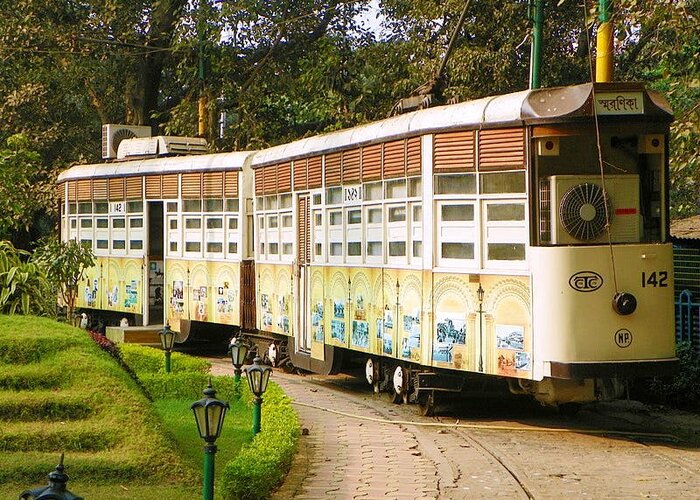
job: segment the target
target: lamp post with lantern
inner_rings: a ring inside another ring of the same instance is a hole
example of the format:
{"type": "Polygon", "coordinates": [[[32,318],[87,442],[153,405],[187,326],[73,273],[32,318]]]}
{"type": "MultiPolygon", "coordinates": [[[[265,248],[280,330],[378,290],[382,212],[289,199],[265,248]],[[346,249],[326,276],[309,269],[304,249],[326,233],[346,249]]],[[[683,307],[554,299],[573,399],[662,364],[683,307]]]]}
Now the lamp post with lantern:
{"type": "Polygon", "coordinates": [[[248,353],[248,346],[238,338],[233,338],[231,341],[229,346],[232,364],[234,368],[234,381],[237,387],[240,382],[242,372],[242,368],[248,353]]]}
{"type": "Polygon", "coordinates": [[[205,397],[191,405],[200,437],[205,441],[204,454],[203,500],[213,500],[214,496],[214,480],[215,456],[217,449],[215,442],[219,436],[223,427],[224,419],[227,411],[230,407],[228,403],[216,399],[216,391],[212,388],[210,380],[208,387],[203,392],[205,397]]]}
{"type": "Polygon", "coordinates": [[[249,387],[254,396],[253,403],[253,431],[254,435],[260,432],[261,428],[261,416],[262,394],[266,391],[270,376],[272,372],[272,368],[268,366],[260,364],[261,360],[257,355],[252,364],[246,370],[249,387]]]}
{"type": "Polygon", "coordinates": [[[64,471],[64,455],[62,452],[59,463],[54,470],[48,476],[49,482],[48,486],[36,488],[22,492],[19,497],[22,500],[83,500],[83,497],[75,495],[68,490],[66,486],[69,477],[64,471]]]}
{"type": "Polygon", "coordinates": [[[166,373],[171,373],[171,354],[175,341],[176,333],[171,330],[170,326],[166,324],[163,329],[159,331],[159,335],[161,343],[165,356],[165,369],[166,373]]]}

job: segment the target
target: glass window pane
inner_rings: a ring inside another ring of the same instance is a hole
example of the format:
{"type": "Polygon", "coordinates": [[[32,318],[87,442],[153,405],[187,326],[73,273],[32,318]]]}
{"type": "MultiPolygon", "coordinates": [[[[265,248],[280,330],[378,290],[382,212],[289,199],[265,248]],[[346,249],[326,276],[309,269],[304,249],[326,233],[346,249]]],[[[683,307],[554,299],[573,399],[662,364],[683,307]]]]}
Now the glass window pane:
{"type": "Polygon", "coordinates": [[[413,208],[413,222],[421,222],[422,220],[422,206],[420,205],[414,205],[413,208]]]}
{"type": "Polygon", "coordinates": [[[223,219],[221,218],[207,218],[206,221],[206,225],[207,229],[219,229],[223,228],[223,219]]]}
{"type": "Polygon", "coordinates": [[[361,254],[361,242],[348,242],[348,256],[360,256],[361,254]]]}
{"type": "Polygon", "coordinates": [[[495,173],[481,174],[481,193],[486,194],[515,193],[524,193],[526,184],[525,179],[525,172],[507,172],[503,173],[495,173]]]}
{"type": "Polygon", "coordinates": [[[269,246],[269,253],[273,255],[277,255],[278,253],[278,243],[270,243],[269,246]]]}
{"type": "Polygon", "coordinates": [[[178,203],[176,202],[167,202],[167,212],[171,212],[170,213],[179,211],[178,210],[178,203]]]}
{"type": "Polygon", "coordinates": [[[237,242],[229,242],[228,245],[228,252],[231,253],[237,253],[237,242]]]}
{"type": "Polygon", "coordinates": [[[221,242],[207,242],[207,252],[212,253],[219,253],[223,252],[223,243],[221,242]]]}
{"type": "Polygon", "coordinates": [[[186,242],[185,245],[186,245],[185,250],[187,252],[200,252],[201,250],[201,243],[199,242],[186,242]]]}
{"type": "Polygon", "coordinates": [[[278,220],[277,216],[269,216],[268,219],[268,228],[277,228],[278,226],[278,220]]]}
{"type": "Polygon", "coordinates": [[[389,242],[389,256],[395,257],[400,256],[406,256],[406,242],[402,241],[400,242],[389,242]]]}
{"type": "Polygon", "coordinates": [[[139,217],[140,218],[130,218],[129,223],[129,227],[132,228],[142,228],[143,226],[143,219],[139,217]]]}
{"type": "Polygon", "coordinates": [[[96,227],[100,229],[104,229],[108,228],[108,219],[106,218],[100,218],[96,219],[96,227]]]}
{"type": "Polygon", "coordinates": [[[406,197],[407,192],[406,187],[406,181],[402,179],[397,181],[386,181],[386,198],[402,198],[406,197]]]}
{"type": "Polygon", "coordinates": [[[389,207],[388,222],[400,222],[406,220],[406,211],[405,207],[389,207]]]}
{"type": "Polygon", "coordinates": [[[108,213],[108,203],[104,202],[95,202],[94,207],[94,213],[102,214],[107,213],[108,213]]]}
{"type": "Polygon", "coordinates": [[[348,224],[360,224],[361,222],[361,210],[357,209],[358,210],[352,210],[348,211],[348,224]]]}
{"type": "Polygon", "coordinates": [[[487,221],[525,221],[525,206],[522,204],[489,204],[487,207],[487,221]]]}
{"type": "Polygon", "coordinates": [[[143,249],[143,241],[141,240],[130,240],[129,245],[130,249],[133,250],[139,250],[143,249]]]}
{"type": "Polygon", "coordinates": [[[77,213],[77,205],[76,203],[73,203],[69,204],[69,212],[70,214],[74,214],[77,213]]]}
{"type": "Polygon", "coordinates": [[[322,224],[322,213],[320,212],[316,212],[314,216],[314,224],[317,226],[321,226],[322,224]]]}
{"type": "Polygon", "coordinates": [[[238,212],[239,208],[239,200],[237,199],[227,199],[226,202],[226,211],[231,212],[238,212]]]}
{"type": "Polygon", "coordinates": [[[183,200],[183,211],[186,212],[200,212],[201,210],[201,200],[196,199],[198,200],[183,200]]]}
{"type": "Polygon", "coordinates": [[[228,228],[231,230],[237,230],[238,228],[238,218],[233,217],[235,218],[230,218],[228,224],[228,228]]]}
{"type": "Polygon", "coordinates": [[[441,205],[441,220],[447,222],[455,222],[474,221],[474,206],[471,204],[462,204],[458,205],[441,205]]]}
{"type": "Polygon", "coordinates": [[[113,219],[112,220],[112,227],[115,228],[125,228],[125,219],[123,218],[115,218],[113,219]]]}
{"type": "Polygon", "coordinates": [[[185,221],[185,228],[188,229],[200,229],[201,227],[201,219],[199,218],[186,218],[185,221]]]}
{"type": "Polygon", "coordinates": [[[338,242],[336,242],[330,244],[330,255],[333,256],[342,256],[342,243],[338,242]]]}
{"type": "Polygon", "coordinates": [[[143,202],[141,201],[132,201],[127,203],[127,212],[130,213],[134,213],[143,212],[143,202]]]}
{"type": "Polygon", "coordinates": [[[169,226],[171,230],[175,230],[178,229],[178,219],[170,219],[169,224],[169,226]]]}
{"type": "Polygon", "coordinates": [[[287,228],[291,228],[292,226],[292,215],[282,215],[282,227],[287,228]]]}
{"type": "Polygon", "coordinates": [[[271,195],[273,196],[266,196],[265,199],[265,206],[266,210],[276,210],[278,207],[278,199],[276,195],[271,195]]]}
{"type": "Polygon", "coordinates": [[[87,214],[92,213],[92,203],[90,202],[80,202],[78,205],[78,213],[83,214],[87,214]]]}
{"type": "Polygon", "coordinates": [[[330,212],[330,222],[329,220],[330,225],[335,226],[342,225],[342,212],[338,211],[334,212],[330,212]]]}
{"type": "Polygon", "coordinates": [[[218,212],[223,211],[223,200],[219,199],[205,199],[204,202],[204,212],[218,212]]]}
{"type": "Polygon", "coordinates": [[[474,174],[464,174],[460,175],[439,175],[435,177],[435,181],[434,188],[435,194],[441,195],[456,194],[472,194],[476,193],[476,180],[474,174]]]}
{"type": "Polygon", "coordinates": [[[316,243],[315,246],[315,255],[317,256],[321,256],[322,254],[322,243],[316,243]]]}
{"type": "Polygon", "coordinates": [[[280,196],[280,208],[290,208],[292,205],[292,195],[290,194],[283,194],[281,195],[280,196]]]}
{"type": "Polygon", "coordinates": [[[176,242],[171,241],[170,243],[169,241],[169,248],[170,252],[177,252],[178,248],[178,243],[176,242]]]}
{"type": "Polygon", "coordinates": [[[107,249],[108,247],[108,240],[102,239],[98,239],[96,242],[96,248],[99,249],[107,249]]]}
{"type": "Polygon", "coordinates": [[[293,244],[291,243],[283,243],[283,254],[286,255],[291,255],[293,250],[293,244]]]}
{"type": "Polygon", "coordinates": [[[420,197],[422,194],[422,179],[418,177],[409,179],[408,178],[409,197],[420,197]]]}
{"type": "Polygon", "coordinates": [[[92,219],[88,218],[82,218],[80,221],[80,227],[83,228],[92,228],[92,219]]]}
{"type": "Polygon", "coordinates": [[[413,241],[413,257],[419,258],[422,257],[422,241],[413,241]]]}
{"type": "Polygon", "coordinates": [[[112,244],[112,248],[116,250],[122,250],[126,248],[126,241],[124,240],[113,240],[112,244]]]}
{"type": "Polygon", "coordinates": [[[321,194],[319,193],[313,195],[313,204],[316,205],[320,205],[321,203],[321,194]]]}
{"type": "Polygon", "coordinates": [[[474,259],[474,243],[443,242],[441,245],[442,253],[442,258],[455,259],[474,259]]]}
{"type": "Polygon", "coordinates": [[[525,260],[525,244],[507,243],[490,243],[488,246],[488,260],[504,260],[508,261],[517,260],[525,260]]]}
{"type": "Polygon", "coordinates": [[[368,215],[368,222],[371,223],[381,223],[382,221],[382,209],[378,207],[376,208],[372,208],[368,209],[367,213],[368,215]]]}
{"type": "Polygon", "coordinates": [[[382,242],[373,241],[369,241],[368,243],[367,241],[367,255],[370,256],[381,256],[382,254],[382,242]]]}
{"type": "Polygon", "coordinates": [[[338,187],[339,188],[331,188],[327,189],[326,198],[326,204],[338,204],[342,202],[342,189],[338,187]]]}

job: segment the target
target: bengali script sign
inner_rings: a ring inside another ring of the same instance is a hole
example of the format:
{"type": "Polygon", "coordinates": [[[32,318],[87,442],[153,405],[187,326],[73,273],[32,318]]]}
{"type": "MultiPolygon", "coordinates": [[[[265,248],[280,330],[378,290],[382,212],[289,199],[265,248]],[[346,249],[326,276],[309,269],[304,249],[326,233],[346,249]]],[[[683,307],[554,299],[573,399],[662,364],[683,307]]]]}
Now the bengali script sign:
{"type": "Polygon", "coordinates": [[[643,92],[620,92],[618,93],[596,93],[595,98],[596,113],[600,115],[615,115],[638,114],[644,114],[643,92]]]}

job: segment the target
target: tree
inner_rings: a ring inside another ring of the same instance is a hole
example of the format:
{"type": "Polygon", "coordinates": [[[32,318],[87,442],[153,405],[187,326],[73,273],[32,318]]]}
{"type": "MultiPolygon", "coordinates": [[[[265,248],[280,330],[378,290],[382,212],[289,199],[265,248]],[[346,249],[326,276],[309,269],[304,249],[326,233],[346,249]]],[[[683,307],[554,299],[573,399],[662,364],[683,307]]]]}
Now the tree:
{"type": "Polygon", "coordinates": [[[61,241],[55,238],[49,237],[40,241],[33,255],[33,261],[45,271],[54,296],[61,299],[63,303],[67,308],[67,315],[68,319],[72,318],[78,291],[78,284],[84,277],[86,270],[95,265],[94,256],[89,246],[82,245],[75,240],[61,241]]]}
{"type": "Polygon", "coordinates": [[[8,241],[0,241],[0,311],[4,314],[13,314],[20,313],[25,315],[32,314],[42,315],[50,313],[55,302],[50,292],[50,286],[44,269],[35,263],[30,261],[28,252],[17,249],[8,241]]]}

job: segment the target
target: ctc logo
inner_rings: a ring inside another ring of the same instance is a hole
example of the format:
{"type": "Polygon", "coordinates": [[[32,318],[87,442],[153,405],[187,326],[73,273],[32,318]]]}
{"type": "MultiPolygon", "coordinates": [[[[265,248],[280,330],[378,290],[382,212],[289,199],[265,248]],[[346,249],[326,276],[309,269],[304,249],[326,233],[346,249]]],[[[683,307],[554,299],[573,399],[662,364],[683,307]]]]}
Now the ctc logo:
{"type": "Polygon", "coordinates": [[[619,329],[614,335],[614,339],[616,344],[621,348],[625,348],[632,344],[632,334],[629,330],[625,329],[619,329]]]}

